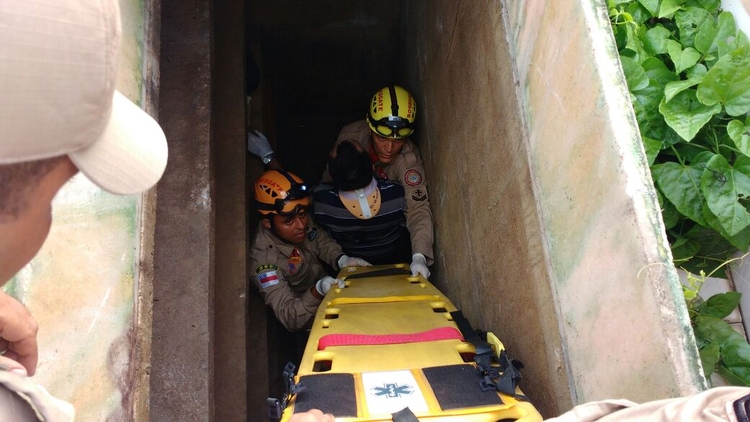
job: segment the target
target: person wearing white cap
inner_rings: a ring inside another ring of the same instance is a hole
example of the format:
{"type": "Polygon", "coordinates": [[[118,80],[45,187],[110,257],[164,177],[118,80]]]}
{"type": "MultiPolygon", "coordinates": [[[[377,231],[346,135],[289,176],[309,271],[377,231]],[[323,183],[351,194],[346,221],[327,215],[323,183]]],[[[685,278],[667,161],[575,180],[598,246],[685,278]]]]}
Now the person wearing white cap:
{"type": "MultiPolygon", "coordinates": [[[[168,153],[166,138],[157,122],[115,89],[121,31],[118,0],[0,0],[0,285],[4,284],[34,256],[46,239],[51,221],[51,202],[60,188],[79,171],[105,191],[123,195],[140,193],[155,185],[165,170],[168,153]]],[[[0,420],[72,420],[72,406],[54,398],[24,376],[35,374],[38,355],[36,336],[37,324],[23,305],[5,293],[0,294],[0,420]]]]}

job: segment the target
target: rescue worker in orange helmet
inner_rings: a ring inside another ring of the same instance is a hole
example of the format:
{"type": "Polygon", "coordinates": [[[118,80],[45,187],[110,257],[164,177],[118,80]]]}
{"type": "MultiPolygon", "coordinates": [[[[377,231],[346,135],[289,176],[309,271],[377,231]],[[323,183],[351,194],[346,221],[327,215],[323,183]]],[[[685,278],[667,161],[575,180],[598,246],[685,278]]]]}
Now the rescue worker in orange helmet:
{"type": "Polygon", "coordinates": [[[327,275],[321,261],[338,270],[348,266],[369,266],[368,261],[343,254],[341,247],[322,230],[317,227],[308,215],[310,200],[310,189],[298,176],[284,170],[268,170],[262,174],[255,184],[254,202],[257,210],[263,217],[257,229],[251,250],[251,280],[260,291],[265,302],[274,312],[278,320],[290,331],[302,330],[311,323],[321,301],[333,285],[339,285],[339,281],[327,275]]]}
{"type": "MultiPolygon", "coordinates": [[[[336,143],[345,140],[356,140],[370,155],[376,177],[383,180],[390,180],[404,186],[406,203],[406,224],[411,237],[412,259],[410,268],[413,275],[421,274],[424,278],[429,278],[430,272],[428,268],[434,261],[433,243],[434,239],[433,224],[423,163],[418,148],[409,138],[414,131],[416,118],[416,101],[406,89],[396,85],[391,85],[378,90],[373,96],[365,119],[349,124],[342,128],[336,143]]],[[[261,158],[266,168],[273,169],[282,168],[263,132],[255,131],[247,135],[248,151],[261,158]]],[[[327,169],[320,180],[324,183],[331,183],[332,179],[327,169]]]]}

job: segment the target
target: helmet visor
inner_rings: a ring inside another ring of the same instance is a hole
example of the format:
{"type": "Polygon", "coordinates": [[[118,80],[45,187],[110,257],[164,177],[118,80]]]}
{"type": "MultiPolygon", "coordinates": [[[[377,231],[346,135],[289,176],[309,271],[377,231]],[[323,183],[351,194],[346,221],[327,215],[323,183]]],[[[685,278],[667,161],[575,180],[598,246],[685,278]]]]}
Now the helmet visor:
{"type": "Polygon", "coordinates": [[[281,216],[293,216],[299,213],[308,209],[310,200],[306,197],[305,200],[301,200],[287,201],[282,207],[278,207],[275,212],[277,214],[281,216]],[[282,208],[279,211],[278,208],[282,208]]]}
{"type": "Polygon", "coordinates": [[[400,138],[410,136],[414,129],[414,124],[406,119],[398,117],[387,117],[376,120],[371,116],[367,115],[373,129],[381,136],[389,138],[400,138]]]}
{"type": "Polygon", "coordinates": [[[277,198],[274,203],[273,210],[278,214],[289,215],[298,213],[302,208],[306,208],[309,204],[309,199],[310,191],[307,184],[294,182],[286,192],[286,196],[283,198],[277,198]]]}

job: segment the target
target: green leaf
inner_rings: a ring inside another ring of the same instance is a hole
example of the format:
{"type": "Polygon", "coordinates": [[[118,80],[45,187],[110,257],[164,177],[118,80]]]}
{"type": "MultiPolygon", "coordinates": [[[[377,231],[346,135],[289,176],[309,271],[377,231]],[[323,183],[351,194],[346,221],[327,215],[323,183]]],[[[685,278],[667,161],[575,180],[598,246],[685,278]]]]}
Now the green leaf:
{"type": "Polygon", "coordinates": [[[734,17],[730,12],[722,12],[718,17],[718,32],[715,43],[718,49],[719,58],[727,53],[732,51],[737,48],[742,47],[743,43],[743,37],[746,42],[746,37],[744,33],[740,31],[742,37],[738,37],[738,33],[734,17]]]}
{"type": "Polygon", "coordinates": [[[672,40],[667,40],[667,47],[668,53],[675,66],[675,73],[679,74],[685,70],[695,65],[701,57],[700,53],[692,47],[688,47],[683,50],[682,46],[679,42],[672,40]]]}
{"type": "Polygon", "coordinates": [[[739,198],[746,202],[750,197],[750,157],[743,155],[738,155],[733,165],[733,171],[735,179],[735,183],[740,194],[739,198]]]}
{"type": "Polygon", "coordinates": [[[733,51],[721,57],[713,67],[708,71],[703,80],[698,86],[697,97],[702,104],[710,105],[722,104],[730,116],[740,116],[750,111],[750,48],[744,47],[733,51]]]}
{"type": "MultiPolygon", "coordinates": [[[[646,137],[654,139],[661,139],[664,144],[664,147],[669,146],[665,137],[667,131],[674,133],[667,125],[658,109],[658,105],[663,97],[663,89],[657,86],[651,81],[649,87],[634,94],[635,98],[633,105],[639,127],[642,137],[646,137]]],[[[681,141],[680,137],[674,136],[681,141]]]]}
{"type": "Polygon", "coordinates": [[[683,91],[696,85],[703,79],[701,78],[697,78],[693,79],[690,79],[672,82],[668,83],[665,87],[664,94],[665,92],[665,100],[668,102],[676,95],[683,91]]]}
{"type": "Polygon", "coordinates": [[[652,16],[656,16],[658,12],[659,4],[659,0],[638,0],[638,1],[652,16]]]}
{"type": "Polygon", "coordinates": [[[703,167],[694,167],[673,162],[662,163],[651,167],[653,177],[662,193],[677,209],[681,213],[692,220],[700,224],[707,225],[702,213],[702,204],[704,200],[700,185],[701,176],[703,172],[703,167]]]}
{"type": "Polygon", "coordinates": [[[736,309],[740,302],[741,294],[737,292],[724,292],[726,293],[715,294],[699,306],[698,310],[701,314],[714,316],[718,318],[725,318],[731,314],[736,309]]]}
{"type": "Polygon", "coordinates": [[[746,126],[741,120],[732,120],[727,126],[727,131],[730,137],[739,151],[746,156],[750,156],[750,126],[746,126]]]}
{"type": "Polygon", "coordinates": [[[719,8],[721,4],[721,0],[689,0],[685,2],[685,6],[692,6],[699,7],[705,9],[709,12],[713,13],[719,8]]]}
{"type": "Polygon", "coordinates": [[[728,244],[717,243],[712,247],[701,241],[702,249],[700,254],[704,256],[711,255],[713,259],[723,262],[729,259],[738,250],[746,252],[750,243],[750,227],[746,228],[734,236],[730,236],[722,226],[718,218],[710,210],[704,201],[703,208],[703,215],[709,225],[713,230],[713,232],[728,244]],[[707,251],[710,249],[712,252],[707,251]]]}
{"type": "Polygon", "coordinates": [[[703,64],[699,63],[694,66],[686,71],[686,75],[688,79],[697,79],[701,82],[707,71],[706,67],[703,64]]]}
{"type": "Polygon", "coordinates": [[[670,31],[660,24],[659,24],[654,27],[646,31],[646,32],[642,38],[642,42],[645,50],[651,54],[655,55],[658,54],[663,54],[667,53],[667,41],[671,35],[670,31]]]}
{"type": "Polygon", "coordinates": [[[676,13],[675,14],[674,19],[679,31],[679,41],[686,47],[694,46],[694,39],[700,27],[706,19],[710,19],[710,15],[704,8],[688,7],[676,13]]]}
{"type": "Polygon", "coordinates": [[[654,57],[650,57],[644,60],[643,60],[641,64],[649,79],[662,87],[668,83],[679,79],[679,77],[667,67],[662,60],[654,57]]]}
{"type": "Polygon", "coordinates": [[[710,19],[706,19],[699,29],[694,41],[695,47],[700,53],[707,54],[717,52],[720,44],[728,45],[735,38],[736,30],[734,19],[731,13],[727,12],[723,12],[718,17],[718,24],[710,19]]]}
{"type": "Polygon", "coordinates": [[[750,215],[742,204],[737,201],[741,196],[747,196],[750,192],[747,188],[750,184],[748,176],[734,170],[723,156],[716,154],[708,162],[701,178],[701,188],[711,212],[717,216],[721,225],[729,236],[734,236],[750,225],[750,215]]]}
{"type": "Polygon", "coordinates": [[[721,106],[717,104],[711,106],[705,105],[697,101],[694,90],[686,90],[676,95],[671,101],[667,102],[663,99],[659,106],[659,110],[664,117],[667,124],[685,141],[690,142],[704,125],[710,121],[713,116],[721,111],[721,106]]]}
{"type": "Polygon", "coordinates": [[[636,22],[640,25],[644,25],[646,22],[654,17],[648,10],[638,3],[632,0],[630,3],[626,5],[626,11],[631,14],[635,22],[636,22]]]}
{"type": "MultiPolygon", "coordinates": [[[[743,253],[748,252],[748,248],[750,245],[750,227],[743,230],[738,234],[727,239],[737,250],[743,253]]],[[[735,251],[728,251],[723,260],[725,261],[731,258],[735,251]]]]}
{"type": "Polygon", "coordinates": [[[709,343],[718,344],[720,347],[726,343],[735,335],[739,335],[727,322],[720,318],[706,315],[701,315],[697,320],[693,326],[696,338],[700,338],[705,340],[709,343]]]}
{"type": "Polygon", "coordinates": [[[642,66],[634,59],[626,57],[621,57],[621,62],[624,74],[626,78],[627,84],[630,91],[633,92],[646,88],[649,84],[649,80],[642,66]]]}
{"type": "Polygon", "coordinates": [[[728,342],[721,348],[721,353],[723,362],[729,369],[740,368],[750,368],[750,345],[738,332],[736,336],[732,336],[728,342]]]}
{"type": "Polygon", "coordinates": [[[750,44],[750,40],[749,42],[747,36],[744,32],[740,31],[734,39],[727,39],[728,43],[720,42],[719,45],[719,57],[722,57],[731,52],[738,49],[743,48],[747,48],[750,44]]]}
{"type": "Polygon", "coordinates": [[[633,93],[635,96],[635,101],[633,105],[640,130],[642,135],[654,139],[659,139],[667,146],[669,143],[667,137],[675,133],[666,125],[663,117],[658,110],[659,103],[663,97],[664,86],[669,82],[677,79],[676,75],[666,67],[662,61],[653,57],[649,57],[641,63],[644,70],[650,81],[648,87],[633,93]]]}
{"type": "Polygon", "coordinates": [[[670,246],[673,257],[674,262],[679,263],[690,260],[700,251],[701,246],[699,242],[685,238],[680,238],[670,245],[670,246]]]}
{"type": "Polygon", "coordinates": [[[661,151],[663,144],[661,141],[657,140],[644,136],[642,136],[642,140],[647,158],[649,166],[653,164],[659,152],[661,151]]]}
{"type": "MultiPolygon", "coordinates": [[[[719,267],[722,263],[731,258],[739,248],[728,240],[729,237],[722,228],[716,217],[710,211],[704,201],[703,208],[703,215],[708,221],[711,228],[696,224],[686,233],[682,236],[700,243],[701,247],[699,251],[694,258],[687,262],[680,263],[680,266],[696,274],[703,270],[714,277],[727,278],[726,271],[722,271],[719,267]]],[[[747,228],[735,237],[730,238],[740,244],[744,238],[746,247],[750,237],[750,228],[747,228]]]]}
{"type": "Polygon", "coordinates": [[[661,18],[668,17],[680,9],[685,0],[663,0],[660,8],[658,17],[661,18]]]}
{"type": "Polygon", "coordinates": [[[747,372],[748,371],[742,370],[746,368],[733,368],[731,369],[726,367],[720,363],[716,369],[717,373],[722,376],[727,383],[731,385],[742,386],[750,386],[750,377],[747,372]]]}
{"type": "MultiPolygon", "coordinates": [[[[657,189],[657,195],[661,209],[662,213],[662,217],[666,231],[676,226],[679,222],[684,217],[675,207],[670,201],[664,199],[660,192],[657,189]]],[[[693,253],[688,256],[696,255],[693,253]]]]}
{"type": "Polygon", "coordinates": [[[704,375],[708,378],[712,372],[713,373],[717,363],[719,362],[720,356],[720,347],[716,344],[710,344],[705,347],[699,350],[699,353],[704,371],[704,375]]]}
{"type": "Polygon", "coordinates": [[[717,24],[710,19],[706,19],[701,25],[694,39],[694,45],[696,49],[704,55],[712,51],[714,51],[719,48],[716,42],[716,36],[718,32],[717,24]]]}
{"type": "Polygon", "coordinates": [[[612,28],[616,44],[618,51],[622,52],[626,44],[627,40],[627,32],[623,25],[617,25],[613,23],[612,28]]]}
{"type": "Polygon", "coordinates": [[[641,32],[645,31],[645,27],[641,26],[636,27],[633,25],[626,25],[626,29],[627,39],[625,48],[635,53],[639,61],[643,58],[648,56],[648,54],[644,48],[643,44],[641,40],[641,32]]]}

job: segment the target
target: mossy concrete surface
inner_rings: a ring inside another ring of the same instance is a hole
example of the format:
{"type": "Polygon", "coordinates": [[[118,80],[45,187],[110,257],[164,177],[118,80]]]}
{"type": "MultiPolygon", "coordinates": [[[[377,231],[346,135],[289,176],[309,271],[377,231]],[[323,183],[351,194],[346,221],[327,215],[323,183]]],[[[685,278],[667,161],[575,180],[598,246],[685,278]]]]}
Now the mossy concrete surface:
{"type": "Polygon", "coordinates": [[[419,139],[426,165],[437,236],[437,267],[433,278],[478,327],[497,333],[511,354],[526,364],[522,386],[546,417],[558,414],[581,402],[607,398],[625,398],[640,401],[690,394],[706,387],[676,273],[671,260],[658,205],[640,141],[603,2],[564,0],[527,1],[408,2],[405,37],[407,78],[415,88],[421,108],[419,139]]]}

